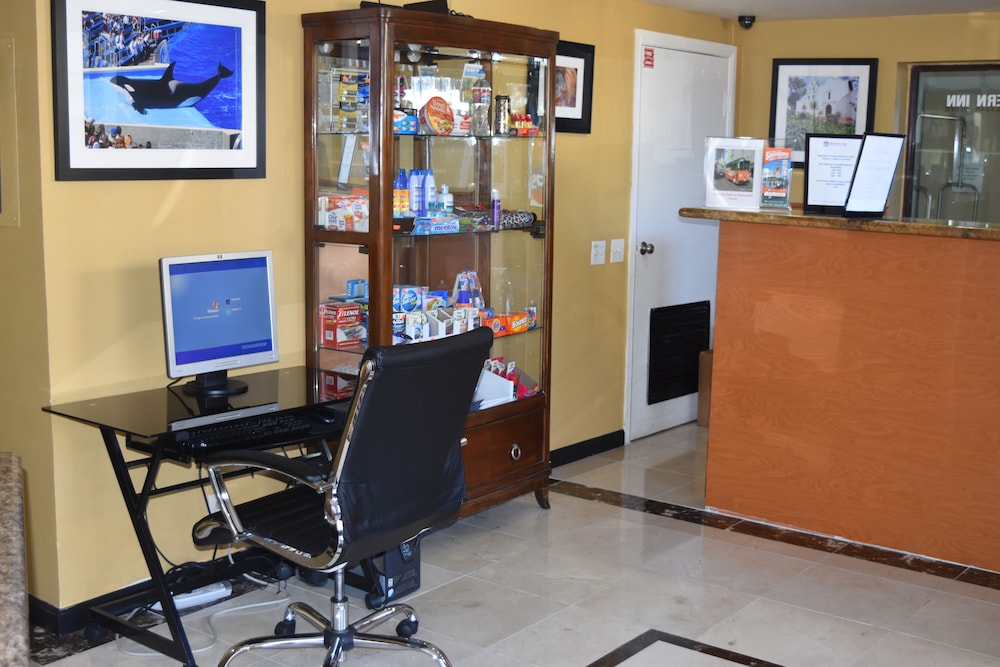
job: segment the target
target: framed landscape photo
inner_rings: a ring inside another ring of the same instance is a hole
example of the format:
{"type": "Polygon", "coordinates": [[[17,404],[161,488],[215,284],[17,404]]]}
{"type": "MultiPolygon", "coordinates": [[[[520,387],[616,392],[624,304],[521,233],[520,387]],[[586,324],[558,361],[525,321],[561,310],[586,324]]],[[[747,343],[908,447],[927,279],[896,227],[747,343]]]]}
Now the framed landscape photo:
{"type": "Polygon", "coordinates": [[[120,180],[218,178],[261,178],[265,176],[265,71],[264,48],[265,8],[262,0],[52,0],[54,109],[57,180],[120,180]]]}
{"type": "Polygon", "coordinates": [[[860,135],[871,130],[873,125],[878,61],[874,59],[851,58],[847,59],[773,59],[770,119],[770,137],[780,139],[793,150],[793,164],[803,166],[806,134],[827,134],[860,135]]]}
{"type": "Polygon", "coordinates": [[[558,41],[557,54],[554,72],[554,99],[556,130],[560,132],[590,133],[595,46],[565,41],[558,41]]]}

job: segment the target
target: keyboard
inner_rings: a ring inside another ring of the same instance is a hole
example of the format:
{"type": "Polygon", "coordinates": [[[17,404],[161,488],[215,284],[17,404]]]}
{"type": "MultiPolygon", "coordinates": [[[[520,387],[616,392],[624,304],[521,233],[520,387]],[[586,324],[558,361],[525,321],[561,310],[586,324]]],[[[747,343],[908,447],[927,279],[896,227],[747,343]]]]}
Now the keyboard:
{"type": "Polygon", "coordinates": [[[264,449],[339,436],[345,420],[342,414],[320,406],[292,412],[269,413],[203,425],[171,432],[160,438],[166,455],[184,460],[197,459],[216,452],[237,449],[264,449]]]}

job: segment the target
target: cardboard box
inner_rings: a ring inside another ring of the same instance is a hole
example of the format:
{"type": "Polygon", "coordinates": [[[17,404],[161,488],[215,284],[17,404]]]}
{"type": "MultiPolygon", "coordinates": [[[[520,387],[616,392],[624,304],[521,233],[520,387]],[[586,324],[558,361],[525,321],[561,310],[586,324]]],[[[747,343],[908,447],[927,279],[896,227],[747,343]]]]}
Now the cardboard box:
{"type": "Polygon", "coordinates": [[[453,317],[444,308],[426,311],[430,328],[430,336],[435,337],[448,336],[455,333],[455,323],[453,317]]]}
{"type": "Polygon", "coordinates": [[[357,349],[362,347],[367,340],[367,330],[362,321],[362,307],[360,303],[326,302],[319,305],[320,332],[323,347],[342,349],[357,349]]]}
{"type": "Polygon", "coordinates": [[[430,337],[430,327],[428,315],[422,311],[418,311],[405,314],[405,335],[412,341],[423,340],[430,337]]]}
{"type": "Polygon", "coordinates": [[[357,380],[357,369],[353,369],[353,373],[338,371],[320,371],[320,400],[323,401],[344,399],[352,396],[355,391],[357,380]]]}
{"type": "Polygon", "coordinates": [[[392,293],[392,304],[393,312],[400,312],[407,313],[421,311],[423,307],[423,301],[424,289],[422,286],[410,285],[394,285],[392,293]]]}
{"type": "Polygon", "coordinates": [[[482,369],[473,398],[474,405],[478,404],[477,409],[485,409],[510,402],[515,401],[515,386],[513,382],[490,371],[482,369]]]}

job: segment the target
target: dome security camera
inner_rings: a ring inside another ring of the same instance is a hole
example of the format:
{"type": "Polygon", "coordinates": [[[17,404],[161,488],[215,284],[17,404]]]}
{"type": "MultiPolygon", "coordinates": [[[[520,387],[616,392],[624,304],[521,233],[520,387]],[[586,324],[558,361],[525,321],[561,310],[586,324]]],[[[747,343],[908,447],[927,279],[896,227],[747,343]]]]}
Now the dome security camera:
{"type": "Polygon", "coordinates": [[[737,18],[739,23],[743,28],[748,30],[754,25],[756,18],[754,15],[742,15],[737,18]]]}

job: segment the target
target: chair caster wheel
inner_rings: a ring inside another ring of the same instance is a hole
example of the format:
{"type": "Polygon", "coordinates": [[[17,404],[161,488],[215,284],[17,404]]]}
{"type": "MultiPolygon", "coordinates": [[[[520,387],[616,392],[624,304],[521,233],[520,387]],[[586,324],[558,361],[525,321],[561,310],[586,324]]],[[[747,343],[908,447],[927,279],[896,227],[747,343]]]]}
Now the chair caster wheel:
{"type": "Polygon", "coordinates": [[[396,634],[402,638],[407,639],[416,634],[418,627],[418,622],[405,619],[399,623],[396,628],[396,634]]]}
{"type": "Polygon", "coordinates": [[[305,583],[312,586],[320,587],[324,586],[329,579],[329,575],[324,573],[302,568],[299,568],[297,572],[298,578],[305,583]]]}
{"type": "Polygon", "coordinates": [[[95,646],[101,643],[106,639],[108,632],[104,627],[94,622],[90,622],[85,626],[84,635],[88,642],[93,646],[95,646]]]}
{"type": "Polygon", "coordinates": [[[283,620],[277,623],[274,628],[274,634],[280,636],[285,636],[294,634],[295,632],[296,621],[294,620],[283,620]]]}

